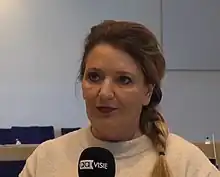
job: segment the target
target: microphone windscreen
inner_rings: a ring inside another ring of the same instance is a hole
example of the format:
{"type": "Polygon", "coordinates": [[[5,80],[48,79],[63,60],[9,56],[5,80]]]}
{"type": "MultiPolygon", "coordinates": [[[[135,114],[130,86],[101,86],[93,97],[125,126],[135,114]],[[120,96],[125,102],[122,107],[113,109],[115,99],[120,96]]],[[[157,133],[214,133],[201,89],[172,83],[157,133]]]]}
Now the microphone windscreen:
{"type": "Polygon", "coordinates": [[[78,164],[78,176],[81,177],[115,177],[115,161],[114,157],[110,151],[106,149],[99,147],[91,147],[86,149],[81,153],[78,164]]]}

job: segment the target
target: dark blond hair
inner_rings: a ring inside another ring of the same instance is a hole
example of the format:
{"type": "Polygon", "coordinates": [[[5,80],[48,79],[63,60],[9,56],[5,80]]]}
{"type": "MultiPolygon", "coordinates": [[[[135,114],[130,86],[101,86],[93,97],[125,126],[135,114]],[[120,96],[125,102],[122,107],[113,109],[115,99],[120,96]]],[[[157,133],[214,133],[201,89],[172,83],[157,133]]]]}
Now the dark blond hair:
{"type": "Polygon", "coordinates": [[[81,63],[79,75],[79,80],[82,81],[85,72],[86,60],[88,53],[97,45],[102,43],[106,43],[111,45],[116,48],[126,52],[134,59],[136,63],[141,69],[145,77],[146,84],[150,84],[154,86],[150,102],[147,106],[143,106],[142,111],[140,118],[140,130],[147,136],[151,139],[156,150],[158,154],[158,158],[152,172],[152,177],[169,177],[171,176],[165,156],[166,154],[166,144],[168,136],[168,128],[166,123],[161,114],[157,111],[156,107],[160,102],[162,97],[162,93],[160,87],[160,82],[164,75],[165,69],[165,61],[160,49],[159,44],[156,38],[152,32],[143,25],[138,23],[125,21],[118,21],[108,20],[110,21],[105,21],[91,28],[91,31],[87,37],[85,41],[85,45],[84,52],[81,63]]]}

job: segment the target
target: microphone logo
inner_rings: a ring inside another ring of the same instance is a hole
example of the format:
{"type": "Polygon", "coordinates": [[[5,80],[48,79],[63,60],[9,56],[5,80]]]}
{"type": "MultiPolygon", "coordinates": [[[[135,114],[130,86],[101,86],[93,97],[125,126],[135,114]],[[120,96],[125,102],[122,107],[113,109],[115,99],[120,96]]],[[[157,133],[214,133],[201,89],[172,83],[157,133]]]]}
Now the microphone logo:
{"type": "Polygon", "coordinates": [[[81,170],[84,169],[93,169],[93,161],[95,160],[81,160],[79,166],[80,164],[80,168],[81,170]]]}
{"type": "Polygon", "coordinates": [[[88,170],[89,169],[93,170],[95,168],[99,169],[103,169],[107,170],[108,169],[108,165],[107,163],[99,162],[94,162],[94,160],[81,160],[79,164],[79,166],[80,170],[84,170],[84,169],[88,170]]]}

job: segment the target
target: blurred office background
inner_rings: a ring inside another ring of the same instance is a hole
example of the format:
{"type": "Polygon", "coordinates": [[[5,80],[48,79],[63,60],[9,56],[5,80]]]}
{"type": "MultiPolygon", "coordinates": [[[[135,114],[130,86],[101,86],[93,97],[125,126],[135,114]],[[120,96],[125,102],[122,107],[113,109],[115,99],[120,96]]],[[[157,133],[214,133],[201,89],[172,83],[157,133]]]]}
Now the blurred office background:
{"type": "Polygon", "coordinates": [[[158,0],[84,0],[0,0],[0,128],[9,128],[13,126],[53,126],[55,130],[72,127],[86,127],[88,123],[83,102],[81,95],[80,84],[75,84],[83,47],[83,41],[91,26],[106,19],[129,20],[141,22],[155,33],[163,48],[167,63],[167,72],[162,84],[164,95],[161,108],[172,132],[176,133],[191,141],[204,141],[205,137],[215,133],[216,140],[220,140],[220,92],[220,60],[219,55],[220,47],[219,43],[220,39],[220,1],[216,0],[183,0],[168,0],[164,1],[158,0]]]}

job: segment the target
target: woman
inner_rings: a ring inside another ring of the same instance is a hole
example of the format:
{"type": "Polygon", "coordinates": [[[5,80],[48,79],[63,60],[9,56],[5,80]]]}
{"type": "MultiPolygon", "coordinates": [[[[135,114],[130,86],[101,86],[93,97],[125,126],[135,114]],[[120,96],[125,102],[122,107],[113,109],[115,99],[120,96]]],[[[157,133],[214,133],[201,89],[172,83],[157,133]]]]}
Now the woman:
{"type": "Polygon", "coordinates": [[[83,97],[85,101],[87,114],[91,123],[90,127],[66,135],[56,139],[48,141],[40,145],[28,159],[26,165],[20,175],[20,177],[77,177],[77,165],[80,154],[86,147],[97,146],[104,147],[112,152],[116,160],[116,177],[134,177],[132,176],[144,177],[219,177],[220,175],[218,171],[198,148],[174,134],[169,133],[167,125],[161,114],[157,110],[157,106],[160,102],[162,97],[160,86],[160,82],[164,75],[165,69],[165,62],[157,41],[155,37],[147,28],[140,24],[131,22],[119,21],[106,21],[93,27],[85,42],[85,48],[80,67],[79,79],[82,84],[83,97]]]}

